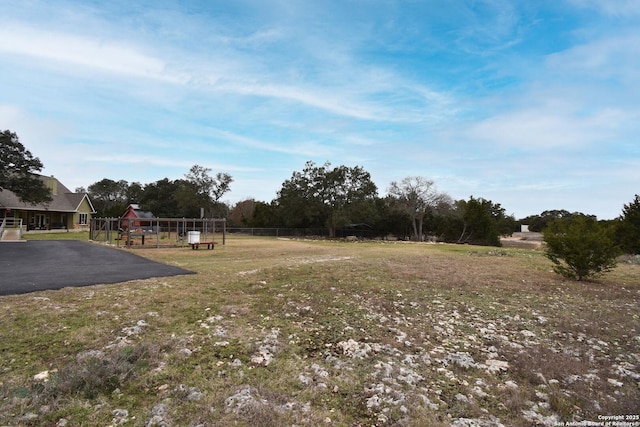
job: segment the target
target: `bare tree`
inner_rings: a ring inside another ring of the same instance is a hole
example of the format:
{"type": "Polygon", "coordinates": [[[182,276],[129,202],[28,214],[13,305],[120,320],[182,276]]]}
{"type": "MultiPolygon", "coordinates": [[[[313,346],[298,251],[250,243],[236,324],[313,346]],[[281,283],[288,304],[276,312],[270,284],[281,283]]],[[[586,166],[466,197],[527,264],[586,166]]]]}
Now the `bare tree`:
{"type": "Polygon", "coordinates": [[[391,183],[388,189],[388,193],[394,198],[395,205],[398,210],[408,215],[412,224],[413,236],[413,240],[422,240],[424,219],[428,212],[437,208],[442,201],[450,199],[448,195],[438,192],[433,181],[420,176],[407,176],[399,183],[395,181],[391,183]]]}
{"type": "Polygon", "coordinates": [[[230,212],[229,219],[230,225],[236,227],[247,227],[251,222],[253,218],[256,204],[256,201],[253,199],[246,199],[239,202],[234,205],[230,212]]]}

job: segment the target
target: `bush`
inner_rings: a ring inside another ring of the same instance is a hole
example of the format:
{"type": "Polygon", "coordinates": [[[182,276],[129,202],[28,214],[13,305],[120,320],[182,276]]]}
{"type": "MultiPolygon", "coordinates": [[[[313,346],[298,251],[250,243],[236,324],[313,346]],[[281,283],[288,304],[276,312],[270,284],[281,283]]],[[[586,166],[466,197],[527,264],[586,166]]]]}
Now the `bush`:
{"type": "Polygon", "coordinates": [[[579,281],[597,276],[613,269],[616,265],[616,257],[621,253],[616,244],[612,227],[601,224],[591,217],[579,215],[570,218],[552,221],[543,232],[543,237],[546,244],[546,255],[554,264],[554,271],[562,275],[579,281]]]}
{"type": "Polygon", "coordinates": [[[41,397],[48,400],[60,397],[69,397],[78,395],[88,399],[94,398],[101,394],[110,394],[116,389],[121,387],[140,370],[147,366],[149,356],[148,349],[143,346],[136,347],[125,347],[106,354],[100,353],[75,361],[64,367],[57,372],[45,386],[41,397]]]}

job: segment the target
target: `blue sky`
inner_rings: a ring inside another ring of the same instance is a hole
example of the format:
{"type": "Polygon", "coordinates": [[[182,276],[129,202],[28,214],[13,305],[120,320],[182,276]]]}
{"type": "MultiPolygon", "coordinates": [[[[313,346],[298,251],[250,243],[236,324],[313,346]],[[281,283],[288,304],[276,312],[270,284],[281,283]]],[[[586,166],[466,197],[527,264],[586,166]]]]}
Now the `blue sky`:
{"type": "Polygon", "coordinates": [[[602,219],[615,218],[640,189],[640,2],[635,0],[421,0],[242,0],[234,1],[156,0],[150,1],[0,0],[0,128],[16,132],[24,145],[44,162],[46,174],[54,175],[72,190],[106,178],[144,183],[182,178],[195,163],[233,176],[234,182],[224,200],[233,203],[248,198],[269,202],[293,172],[302,170],[306,161],[362,167],[369,172],[383,197],[390,183],[415,174],[434,180],[439,190],[459,199],[484,196],[518,218],[556,208],[596,215],[602,219]]]}

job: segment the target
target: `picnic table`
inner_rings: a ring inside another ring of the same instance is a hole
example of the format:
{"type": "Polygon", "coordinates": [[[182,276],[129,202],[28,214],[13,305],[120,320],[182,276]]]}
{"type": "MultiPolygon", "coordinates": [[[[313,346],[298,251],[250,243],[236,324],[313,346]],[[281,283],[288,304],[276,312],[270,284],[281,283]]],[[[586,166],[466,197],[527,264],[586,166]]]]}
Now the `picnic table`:
{"type": "Polygon", "coordinates": [[[213,250],[215,245],[218,242],[211,241],[207,241],[209,242],[202,242],[190,243],[191,246],[193,250],[199,249],[199,246],[202,245],[206,245],[207,249],[213,250]]]}

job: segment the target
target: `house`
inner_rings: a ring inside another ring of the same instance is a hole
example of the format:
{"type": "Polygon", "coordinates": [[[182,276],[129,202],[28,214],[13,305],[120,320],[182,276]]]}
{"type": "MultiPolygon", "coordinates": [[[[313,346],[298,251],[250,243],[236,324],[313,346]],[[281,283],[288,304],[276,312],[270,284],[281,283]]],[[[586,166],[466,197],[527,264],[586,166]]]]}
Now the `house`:
{"type": "Polygon", "coordinates": [[[28,230],[75,229],[83,230],[89,228],[91,218],[95,211],[87,193],[73,193],[52,175],[51,177],[38,175],[51,192],[52,201],[34,204],[20,201],[16,194],[6,189],[0,191],[0,215],[22,222],[22,226],[28,230]]]}
{"type": "Polygon", "coordinates": [[[126,229],[130,226],[137,228],[143,226],[148,226],[150,223],[150,221],[139,221],[146,219],[154,219],[155,217],[153,213],[146,211],[141,210],[139,204],[130,204],[127,208],[125,212],[121,217],[121,228],[126,229]],[[131,223],[131,219],[136,220],[131,223]]]}

